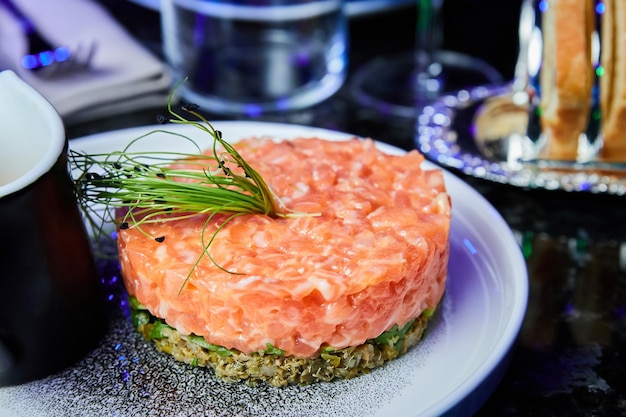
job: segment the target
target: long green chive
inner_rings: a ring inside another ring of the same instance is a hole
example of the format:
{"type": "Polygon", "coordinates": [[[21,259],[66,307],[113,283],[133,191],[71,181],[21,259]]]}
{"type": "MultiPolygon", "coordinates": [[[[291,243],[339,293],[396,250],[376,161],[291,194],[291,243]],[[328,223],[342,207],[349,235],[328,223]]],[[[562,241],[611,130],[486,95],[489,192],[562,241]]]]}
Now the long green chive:
{"type": "Polygon", "coordinates": [[[202,233],[203,253],[193,266],[183,285],[183,288],[202,256],[206,255],[217,265],[208,251],[216,235],[229,220],[244,214],[264,214],[275,218],[318,214],[294,213],[286,210],[257,171],[250,166],[233,146],[223,139],[222,133],[197,112],[195,104],[183,106],[183,110],[195,116],[199,121],[189,121],[171,109],[173,90],[168,101],[168,111],[173,118],[168,122],[191,125],[207,133],[212,139],[212,153],[203,153],[203,149],[197,142],[182,134],[165,130],[155,130],[133,140],[121,151],[99,154],[86,154],[71,149],[69,156],[71,168],[74,174],[75,192],[80,206],[98,241],[102,236],[106,223],[114,223],[121,229],[136,228],[158,242],[164,241],[167,236],[150,236],[141,226],[150,223],[180,220],[200,214],[208,214],[206,225],[218,212],[230,215],[209,239],[202,233]],[[136,152],[131,149],[139,141],[155,133],[173,135],[191,143],[195,149],[195,153],[154,151],[148,152],[136,152]],[[178,161],[186,167],[173,166],[178,161]],[[120,208],[124,214],[118,217],[120,208]]]}

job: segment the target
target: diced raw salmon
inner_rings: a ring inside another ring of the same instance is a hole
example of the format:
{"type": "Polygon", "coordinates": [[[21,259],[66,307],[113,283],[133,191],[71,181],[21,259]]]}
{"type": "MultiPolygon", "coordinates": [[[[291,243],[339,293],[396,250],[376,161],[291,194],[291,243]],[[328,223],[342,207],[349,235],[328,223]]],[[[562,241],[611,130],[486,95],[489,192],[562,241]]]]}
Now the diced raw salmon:
{"type": "Polygon", "coordinates": [[[422,156],[415,151],[399,156],[387,155],[378,150],[372,140],[330,141],[314,138],[281,141],[252,138],[236,144],[238,151],[260,173],[287,208],[300,212],[322,215],[275,219],[264,215],[246,215],[230,220],[219,232],[209,251],[214,263],[206,256],[193,268],[202,251],[202,235],[211,236],[226,219],[227,215],[217,215],[206,225],[206,216],[141,226],[152,236],[166,236],[161,244],[134,228],[120,230],[118,241],[122,271],[128,291],[154,315],[163,319],[181,333],[201,335],[210,343],[249,352],[265,349],[267,343],[299,357],[313,357],[324,344],[339,348],[359,345],[398,324],[403,325],[427,309],[434,309],[442,298],[445,288],[449,250],[450,202],[440,170],[421,170],[422,156]],[[180,291],[190,271],[191,275],[185,287],[180,291]]]}

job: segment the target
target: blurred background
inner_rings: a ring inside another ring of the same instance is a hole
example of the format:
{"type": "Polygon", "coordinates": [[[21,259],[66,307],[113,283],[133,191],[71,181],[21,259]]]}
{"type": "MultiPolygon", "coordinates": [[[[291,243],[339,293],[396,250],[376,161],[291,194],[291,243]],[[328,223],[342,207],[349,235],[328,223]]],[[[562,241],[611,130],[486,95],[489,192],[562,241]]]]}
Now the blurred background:
{"type": "MultiPolygon", "coordinates": [[[[396,4],[389,2],[393,6],[349,17],[349,65],[348,78],[344,86],[335,96],[311,110],[284,115],[265,115],[263,119],[316,125],[350,132],[359,135],[368,136],[406,148],[413,148],[414,119],[392,118],[381,121],[385,116],[376,110],[359,105],[350,90],[352,75],[376,58],[391,56],[411,51],[415,46],[418,13],[417,2],[407,2],[403,0],[396,4]]],[[[461,52],[482,59],[498,71],[505,80],[511,80],[518,52],[518,26],[521,0],[445,0],[443,4],[443,49],[461,52]]],[[[100,0],[101,4],[126,28],[155,54],[163,56],[161,41],[159,12],[128,0],[100,0]]],[[[69,126],[72,138],[94,132],[94,123],[73,123],[69,126]]],[[[145,119],[135,113],[130,123],[139,125],[153,122],[154,109],[145,113],[145,119]]],[[[213,115],[219,119],[224,116],[213,115]]]]}

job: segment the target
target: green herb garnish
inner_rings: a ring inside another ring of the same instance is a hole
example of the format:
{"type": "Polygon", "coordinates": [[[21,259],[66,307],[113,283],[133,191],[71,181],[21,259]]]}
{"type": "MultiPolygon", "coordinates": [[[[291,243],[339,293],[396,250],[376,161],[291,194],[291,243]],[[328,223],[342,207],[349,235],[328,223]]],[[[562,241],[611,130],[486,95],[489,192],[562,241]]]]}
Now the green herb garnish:
{"type": "Polygon", "coordinates": [[[174,330],[174,328],[170,326],[163,321],[162,320],[158,320],[154,322],[154,326],[152,328],[150,332],[150,338],[153,339],[158,339],[162,338],[167,337],[163,332],[165,330],[174,330]]]}
{"type": "Polygon", "coordinates": [[[263,354],[280,356],[284,356],[285,352],[284,350],[275,347],[271,344],[270,343],[266,343],[266,348],[265,350],[261,350],[257,353],[263,354]]]}
{"type": "Polygon", "coordinates": [[[155,130],[133,140],[121,151],[99,154],[87,154],[71,150],[69,156],[71,168],[75,175],[75,192],[80,206],[95,235],[95,241],[99,242],[104,234],[104,228],[107,223],[114,223],[121,229],[136,228],[157,242],[163,242],[168,236],[152,236],[141,227],[150,223],[180,220],[203,214],[207,215],[205,226],[218,214],[227,214],[226,219],[212,236],[205,236],[203,228],[202,238],[203,252],[194,264],[181,288],[181,292],[195,267],[204,255],[208,256],[218,268],[224,269],[214,261],[208,250],[220,229],[235,217],[247,214],[263,214],[274,218],[316,214],[306,214],[290,212],[284,207],[258,172],[248,164],[235,148],[222,137],[222,133],[198,113],[196,105],[183,105],[183,110],[196,117],[198,121],[190,121],[171,109],[173,90],[168,101],[168,111],[173,119],[161,118],[161,122],[191,125],[206,133],[212,144],[204,147],[185,135],[165,130],[155,130]],[[133,146],[155,133],[164,133],[192,144],[195,152],[136,151],[133,146]],[[210,148],[213,152],[202,152],[210,148]]]}
{"type": "Polygon", "coordinates": [[[410,329],[414,323],[415,319],[407,323],[401,328],[396,324],[389,330],[384,332],[380,335],[372,340],[371,341],[377,344],[387,344],[393,347],[394,349],[399,350],[404,340],[406,334],[410,329]]]}
{"type": "Polygon", "coordinates": [[[224,347],[207,342],[205,338],[201,336],[194,335],[188,336],[188,340],[210,351],[216,352],[218,355],[226,357],[227,356],[231,356],[232,352],[228,349],[224,347]]]}
{"type": "Polygon", "coordinates": [[[285,216],[284,210],[280,209],[277,200],[264,180],[243,158],[234,147],[222,138],[222,133],[216,129],[190,106],[183,108],[199,118],[200,122],[186,120],[168,106],[168,110],[175,118],[168,121],[179,124],[189,124],[207,133],[212,139],[212,154],[204,154],[202,147],[193,140],[181,134],[164,130],[156,130],[136,138],[122,150],[104,154],[86,154],[70,150],[70,161],[75,172],[80,172],[75,179],[76,194],[81,207],[96,224],[114,219],[121,228],[138,227],[145,223],[177,220],[204,213],[230,213],[239,214],[260,213],[275,217],[285,216]],[[133,145],[155,133],[163,133],[176,136],[192,143],[197,152],[133,151],[133,145]],[[128,211],[119,219],[102,217],[116,214],[101,210],[102,204],[108,208],[124,208],[128,211]],[[171,167],[174,162],[184,163],[186,167],[171,167]]]}

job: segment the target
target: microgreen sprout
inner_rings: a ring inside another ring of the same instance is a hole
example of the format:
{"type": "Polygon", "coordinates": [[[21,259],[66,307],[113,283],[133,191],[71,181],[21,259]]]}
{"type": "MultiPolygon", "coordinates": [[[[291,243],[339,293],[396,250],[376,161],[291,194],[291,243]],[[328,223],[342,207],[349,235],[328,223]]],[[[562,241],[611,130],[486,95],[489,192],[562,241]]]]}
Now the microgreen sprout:
{"type": "Polygon", "coordinates": [[[152,236],[142,227],[150,223],[180,220],[199,215],[207,215],[205,226],[219,213],[227,214],[227,218],[212,236],[201,235],[204,251],[193,267],[194,269],[205,254],[219,267],[211,257],[208,250],[216,235],[228,221],[245,214],[263,214],[274,218],[316,214],[296,213],[290,212],[284,207],[258,172],[252,168],[233,146],[225,140],[220,132],[198,112],[195,105],[185,105],[181,108],[199,120],[190,122],[171,108],[172,94],[167,109],[172,118],[160,117],[160,122],[190,125],[208,134],[213,145],[204,147],[194,140],[180,133],[158,129],[134,139],[121,151],[98,154],[87,154],[74,150],[70,151],[69,158],[74,178],[77,200],[91,228],[95,233],[96,242],[102,238],[105,225],[112,222],[120,229],[136,228],[157,242],[163,242],[168,236],[152,236]],[[194,152],[150,151],[136,150],[135,145],[156,133],[172,135],[191,144],[194,152]]]}

